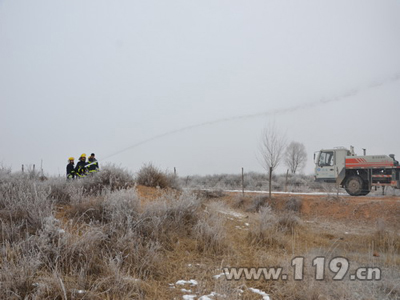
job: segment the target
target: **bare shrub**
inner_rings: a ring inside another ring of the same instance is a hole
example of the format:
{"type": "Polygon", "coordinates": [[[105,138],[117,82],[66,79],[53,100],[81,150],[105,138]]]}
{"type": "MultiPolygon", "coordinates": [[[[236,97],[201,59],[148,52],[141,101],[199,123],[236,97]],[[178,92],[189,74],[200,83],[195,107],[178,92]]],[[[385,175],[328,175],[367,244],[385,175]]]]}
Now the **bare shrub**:
{"type": "Polygon", "coordinates": [[[400,251],[400,237],[398,234],[398,230],[389,229],[383,219],[378,219],[376,223],[376,230],[370,234],[365,237],[364,236],[364,240],[368,245],[372,245],[374,249],[373,250],[377,252],[390,254],[394,254],[396,257],[400,251]]]}
{"type": "Polygon", "coordinates": [[[219,202],[214,202],[209,205],[210,209],[200,217],[196,223],[193,228],[193,235],[197,242],[197,249],[201,252],[206,252],[215,254],[219,254],[223,253],[226,249],[226,236],[225,223],[226,219],[220,216],[219,212],[223,210],[223,204],[219,202]]]}
{"type": "Polygon", "coordinates": [[[197,249],[201,252],[209,252],[218,254],[222,253],[225,249],[225,242],[224,244],[225,233],[223,225],[224,225],[223,219],[214,216],[212,217],[201,218],[193,228],[194,236],[197,241],[197,249]]]}
{"type": "Polygon", "coordinates": [[[142,166],[142,168],[138,171],[137,175],[136,180],[138,184],[150,187],[158,187],[163,188],[167,187],[167,179],[164,173],[159,169],[152,164],[150,163],[142,166]]]}
{"type": "Polygon", "coordinates": [[[249,241],[253,245],[265,246],[275,248],[285,248],[289,245],[290,241],[286,235],[289,230],[293,230],[299,223],[298,218],[292,213],[285,213],[281,216],[277,216],[273,213],[271,208],[268,206],[266,206],[261,208],[259,212],[256,216],[255,225],[250,228],[248,236],[249,241]]]}
{"type": "Polygon", "coordinates": [[[54,200],[56,204],[66,204],[70,203],[71,199],[71,196],[68,190],[68,184],[70,183],[64,180],[60,181],[61,180],[52,180],[49,182],[50,188],[50,194],[48,195],[49,199],[54,200]]]}
{"type": "Polygon", "coordinates": [[[166,250],[173,250],[176,240],[184,236],[189,236],[198,219],[197,211],[200,205],[198,198],[191,194],[170,192],[162,194],[160,198],[146,204],[143,208],[143,213],[137,210],[139,206],[133,193],[131,201],[118,199],[114,192],[108,197],[113,197],[105,201],[109,205],[106,209],[105,215],[107,216],[108,222],[105,227],[106,232],[110,239],[111,248],[109,251],[109,255],[121,255],[121,270],[128,274],[135,274],[140,278],[153,278],[159,276],[162,272],[161,266],[162,260],[162,252],[166,250]]]}
{"type": "Polygon", "coordinates": [[[285,209],[288,211],[296,212],[300,212],[301,210],[302,204],[302,200],[299,198],[295,197],[291,197],[286,203],[285,205],[285,209]]]}
{"type": "Polygon", "coordinates": [[[72,203],[70,207],[66,208],[66,216],[71,219],[78,221],[87,223],[98,222],[102,223],[104,220],[104,197],[97,197],[93,198],[87,198],[82,201],[72,203]]]}
{"type": "Polygon", "coordinates": [[[9,179],[11,175],[11,168],[7,167],[5,167],[1,162],[0,164],[0,184],[1,184],[9,179]]]}
{"type": "Polygon", "coordinates": [[[12,245],[7,242],[2,246],[0,260],[1,264],[0,273],[0,299],[27,299],[34,289],[34,280],[35,276],[39,271],[41,264],[39,257],[39,253],[34,249],[30,249],[30,251],[24,251],[21,243],[12,245]]]}
{"type": "Polygon", "coordinates": [[[259,212],[261,208],[267,205],[267,200],[270,199],[266,196],[257,196],[253,198],[250,205],[249,206],[246,210],[248,212],[259,212]]]}
{"type": "Polygon", "coordinates": [[[99,173],[95,173],[94,180],[95,183],[99,182],[104,186],[108,186],[112,190],[126,189],[134,186],[134,181],[132,175],[127,171],[121,168],[117,167],[113,165],[105,165],[99,173]]]}
{"type": "Polygon", "coordinates": [[[126,222],[121,220],[128,218],[133,218],[138,213],[140,201],[137,196],[135,189],[129,189],[127,190],[117,190],[113,191],[107,190],[103,190],[104,196],[93,197],[93,196],[79,198],[79,201],[72,201],[71,206],[67,208],[67,216],[76,220],[80,220],[87,223],[96,222],[118,224],[121,226],[125,226],[126,222]]]}
{"type": "Polygon", "coordinates": [[[127,189],[133,187],[135,183],[131,174],[127,171],[114,165],[105,165],[99,172],[93,173],[86,177],[82,179],[77,180],[83,188],[85,195],[98,195],[102,194],[106,190],[111,190],[111,191],[123,189],[127,189]]]}
{"type": "Polygon", "coordinates": [[[296,216],[294,212],[286,212],[279,216],[279,217],[277,225],[279,230],[285,232],[292,232],[295,228],[295,227],[299,225],[300,221],[298,217],[296,216]]]}
{"type": "Polygon", "coordinates": [[[138,184],[150,187],[169,188],[179,189],[179,182],[177,177],[173,174],[161,171],[159,168],[155,167],[151,162],[142,166],[142,168],[138,171],[137,175],[136,180],[138,184]]]}
{"type": "Polygon", "coordinates": [[[135,189],[125,190],[115,191],[110,193],[105,196],[105,200],[102,204],[103,208],[105,221],[109,223],[113,228],[113,230],[124,229],[132,225],[133,222],[137,219],[139,212],[140,202],[135,189]]]}
{"type": "MultiPolygon", "coordinates": [[[[135,230],[129,229],[125,232],[120,231],[113,234],[115,235],[111,237],[110,243],[112,246],[108,251],[108,256],[114,260],[114,261],[119,263],[113,267],[118,267],[121,273],[130,274],[134,275],[138,278],[143,279],[155,278],[161,275],[163,270],[161,268],[163,260],[162,255],[164,248],[160,242],[138,235],[135,230]]],[[[106,268],[109,269],[110,265],[107,265],[106,268]]],[[[108,274],[110,271],[104,271],[108,274]]],[[[111,270],[112,272],[115,268],[111,270]]]]}
{"type": "Polygon", "coordinates": [[[225,196],[225,193],[221,190],[197,190],[193,192],[195,192],[197,196],[207,199],[221,198],[225,196]]]}
{"type": "Polygon", "coordinates": [[[250,227],[249,233],[248,237],[252,245],[253,244],[270,245],[274,243],[275,229],[277,222],[277,218],[269,206],[263,206],[259,211],[255,219],[254,226],[250,227]]]}
{"type": "Polygon", "coordinates": [[[42,220],[46,217],[52,215],[53,207],[53,201],[47,198],[50,192],[49,188],[42,184],[30,179],[27,177],[11,177],[0,183],[0,214],[4,222],[14,225],[8,228],[17,226],[21,230],[32,234],[42,227],[42,220]]]}
{"type": "Polygon", "coordinates": [[[240,209],[244,208],[246,201],[246,197],[245,197],[241,195],[236,195],[231,205],[233,207],[231,208],[240,209]]]}
{"type": "Polygon", "coordinates": [[[168,192],[170,193],[165,193],[156,201],[148,204],[141,215],[141,219],[137,221],[136,230],[140,235],[150,237],[154,240],[164,242],[168,245],[172,236],[188,235],[191,229],[198,219],[197,211],[199,208],[201,203],[198,197],[193,194],[185,193],[177,195],[176,193],[168,192]]]}
{"type": "Polygon", "coordinates": [[[104,277],[95,281],[90,293],[96,295],[101,296],[102,299],[145,299],[145,294],[143,291],[143,284],[142,280],[136,277],[133,277],[131,273],[124,270],[123,265],[123,259],[121,255],[116,255],[118,256],[108,258],[106,272],[104,277]]]}
{"type": "MultiPolygon", "coordinates": [[[[75,280],[71,280],[69,277],[61,275],[58,270],[54,270],[50,273],[47,273],[40,277],[39,281],[34,283],[35,289],[31,299],[44,299],[48,300],[53,299],[86,299],[83,297],[87,296],[84,290],[73,288],[80,285],[75,280]]],[[[91,297],[91,299],[98,299],[100,298],[91,297]]]]}
{"type": "Polygon", "coordinates": [[[63,274],[79,274],[83,269],[86,275],[99,273],[100,271],[102,256],[102,246],[108,237],[103,232],[101,227],[90,226],[86,226],[75,228],[69,228],[66,230],[60,227],[60,221],[52,217],[45,219],[45,226],[38,236],[34,240],[34,246],[40,250],[42,263],[44,263],[48,271],[58,270],[63,274]]]}

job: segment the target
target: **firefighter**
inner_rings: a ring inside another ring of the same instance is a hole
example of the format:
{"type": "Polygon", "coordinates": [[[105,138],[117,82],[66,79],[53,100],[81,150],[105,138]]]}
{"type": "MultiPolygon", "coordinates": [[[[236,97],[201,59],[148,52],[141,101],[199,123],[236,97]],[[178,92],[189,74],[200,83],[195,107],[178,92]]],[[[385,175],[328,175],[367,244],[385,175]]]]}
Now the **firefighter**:
{"type": "Polygon", "coordinates": [[[78,162],[75,168],[75,176],[79,177],[80,178],[86,177],[87,173],[87,168],[86,155],[84,152],[80,157],[78,162]]]}
{"type": "Polygon", "coordinates": [[[99,170],[99,165],[94,153],[91,153],[90,157],[88,159],[88,172],[92,174],[98,172],[99,170]]]}
{"type": "Polygon", "coordinates": [[[68,160],[69,163],[67,164],[66,171],[67,175],[67,179],[74,179],[75,177],[75,170],[74,161],[74,157],[70,157],[68,160]]]}

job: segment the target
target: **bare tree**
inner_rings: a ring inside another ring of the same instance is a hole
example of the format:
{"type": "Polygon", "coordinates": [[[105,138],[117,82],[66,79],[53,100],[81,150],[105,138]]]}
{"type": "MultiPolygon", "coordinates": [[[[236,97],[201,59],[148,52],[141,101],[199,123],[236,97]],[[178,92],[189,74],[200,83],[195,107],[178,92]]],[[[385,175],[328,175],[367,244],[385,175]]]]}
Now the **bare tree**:
{"type": "Polygon", "coordinates": [[[286,143],[286,139],[284,135],[279,134],[274,125],[264,129],[261,140],[260,149],[261,158],[260,161],[261,165],[269,172],[269,198],[271,198],[272,180],[272,173],[279,164],[283,156],[286,143]]]}
{"type": "Polygon", "coordinates": [[[307,159],[307,155],[304,144],[297,142],[291,142],[286,149],[284,158],[286,166],[288,167],[292,174],[295,174],[298,170],[302,170],[305,166],[307,159]]]}

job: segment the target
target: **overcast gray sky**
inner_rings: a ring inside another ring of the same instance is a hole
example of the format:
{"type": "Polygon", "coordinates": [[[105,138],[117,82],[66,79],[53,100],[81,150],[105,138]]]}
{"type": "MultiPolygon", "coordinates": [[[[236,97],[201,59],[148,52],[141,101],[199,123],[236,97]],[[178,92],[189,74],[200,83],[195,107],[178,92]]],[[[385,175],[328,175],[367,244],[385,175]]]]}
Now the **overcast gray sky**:
{"type": "Polygon", "coordinates": [[[354,145],[359,155],[365,147],[370,154],[396,154],[400,159],[400,2],[396,0],[306,0],[302,1],[262,0],[239,1],[235,0],[168,1],[102,0],[0,0],[0,89],[1,113],[0,124],[0,163],[19,171],[22,164],[39,166],[43,159],[43,170],[50,175],[64,175],[68,157],[94,152],[101,163],[112,163],[135,172],[145,163],[150,162],[163,169],[173,170],[175,166],[180,175],[226,173],[239,173],[242,166],[247,171],[264,171],[256,158],[263,128],[272,124],[290,140],[305,143],[309,158],[305,173],[313,173],[312,153],[322,148],[354,145]]]}

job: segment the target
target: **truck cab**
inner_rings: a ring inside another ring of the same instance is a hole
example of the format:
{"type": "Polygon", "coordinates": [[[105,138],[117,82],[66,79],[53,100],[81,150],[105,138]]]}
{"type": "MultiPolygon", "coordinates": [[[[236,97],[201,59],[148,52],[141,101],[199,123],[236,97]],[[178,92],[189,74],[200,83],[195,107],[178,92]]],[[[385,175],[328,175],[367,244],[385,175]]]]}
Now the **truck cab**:
{"type": "Polygon", "coordinates": [[[345,160],[346,156],[352,155],[351,151],[345,148],[336,148],[332,149],[326,149],[318,151],[314,154],[315,170],[315,180],[321,182],[330,182],[335,183],[339,175],[345,167],[345,160]]]}

